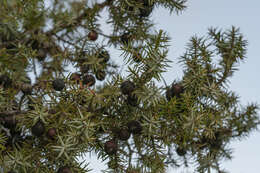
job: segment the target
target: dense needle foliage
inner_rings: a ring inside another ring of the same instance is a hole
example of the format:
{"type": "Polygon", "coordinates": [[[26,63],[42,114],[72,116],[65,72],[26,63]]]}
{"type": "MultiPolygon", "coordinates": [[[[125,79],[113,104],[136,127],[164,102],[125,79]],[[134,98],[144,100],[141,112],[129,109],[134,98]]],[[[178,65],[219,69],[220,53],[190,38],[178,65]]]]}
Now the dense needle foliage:
{"type": "Polygon", "coordinates": [[[86,161],[81,162],[79,158],[91,152],[96,154],[100,160],[108,163],[108,169],[104,172],[129,173],[154,173],[165,172],[168,166],[195,165],[198,172],[209,172],[213,169],[220,173],[225,172],[220,167],[222,159],[231,159],[231,152],[228,144],[233,140],[242,139],[256,129],[259,122],[257,113],[258,105],[254,103],[243,106],[239,105],[239,96],[228,88],[228,81],[237,69],[237,65],[246,58],[247,42],[236,26],[224,31],[210,27],[205,37],[192,37],[188,42],[185,53],[179,58],[179,64],[183,66],[184,75],[180,80],[172,79],[166,81],[161,74],[169,69],[171,61],[167,56],[170,38],[163,29],[156,31],[150,17],[158,7],[164,7],[173,15],[180,14],[186,7],[186,0],[111,0],[99,1],[77,0],[0,0],[0,7],[0,166],[6,172],[27,173],[31,172],[50,173],[91,172],[86,161]],[[120,71],[120,64],[116,64],[116,58],[122,58],[126,67],[125,78],[120,71]],[[121,51],[120,57],[111,57],[111,47],[121,51]],[[165,87],[156,87],[156,81],[165,82],[165,87]],[[99,24],[107,18],[107,26],[99,24]],[[104,32],[108,25],[111,33],[104,32]]]}

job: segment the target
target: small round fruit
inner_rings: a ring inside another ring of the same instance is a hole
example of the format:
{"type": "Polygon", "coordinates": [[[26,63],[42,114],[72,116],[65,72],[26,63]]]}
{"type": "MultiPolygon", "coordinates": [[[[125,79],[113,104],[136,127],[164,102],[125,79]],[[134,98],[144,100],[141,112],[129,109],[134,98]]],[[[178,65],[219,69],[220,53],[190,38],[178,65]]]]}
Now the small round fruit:
{"type": "Polygon", "coordinates": [[[176,153],[180,156],[184,156],[186,154],[186,150],[183,148],[179,147],[176,149],[176,153]]]}
{"type": "Polygon", "coordinates": [[[88,74],[84,76],[83,77],[83,84],[89,86],[93,86],[94,85],[96,81],[95,82],[95,77],[92,75],[88,74]]]}
{"type": "Polygon", "coordinates": [[[31,95],[32,93],[33,88],[32,87],[30,84],[24,83],[23,85],[22,83],[21,90],[25,95],[31,95]]]}
{"type": "Polygon", "coordinates": [[[117,143],[113,140],[110,140],[106,142],[104,147],[105,151],[108,155],[112,155],[116,153],[118,148],[118,147],[117,143]]]}
{"type": "Polygon", "coordinates": [[[44,61],[47,56],[47,51],[44,49],[39,49],[37,53],[37,54],[36,58],[40,61],[44,61]]]}
{"type": "Polygon", "coordinates": [[[56,131],[56,129],[54,128],[50,128],[49,130],[48,128],[47,135],[48,138],[53,140],[57,134],[56,131]]]}
{"type": "Polygon", "coordinates": [[[122,93],[126,95],[129,95],[134,91],[135,87],[134,83],[128,80],[126,81],[125,81],[121,83],[121,87],[120,88],[122,93]]]}
{"type": "Polygon", "coordinates": [[[135,134],[141,134],[142,130],[142,126],[141,126],[140,122],[136,121],[137,120],[133,120],[129,122],[128,121],[127,125],[129,132],[135,134]]]}
{"type": "Polygon", "coordinates": [[[95,31],[93,30],[89,32],[88,35],[89,40],[94,41],[96,41],[98,37],[98,33],[95,31]]]}
{"type": "Polygon", "coordinates": [[[152,12],[153,8],[151,7],[148,7],[140,9],[140,14],[139,14],[141,18],[149,17],[152,12]]]}
{"type": "Polygon", "coordinates": [[[166,93],[166,97],[169,102],[171,99],[171,98],[175,97],[179,98],[184,91],[184,87],[181,85],[177,83],[173,83],[171,87],[167,88],[166,93]]]}
{"type": "Polygon", "coordinates": [[[72,173],[71,169],[67,166],[64,166],[59,168],[57,173],[72,173]]]}
{"type": "Polygon", "coordinates": [[[99,70],[95,73],[95,77],[99,80],[102,81],[104,80],[106,76],[106,72],[103,70],[99,70]]]}
{"type": "Polygon", "coordinates": [[[17,123],[14,115],[11,115],[4,117],[4,127],[11,129],[9,128],[15,128],[16,124],[17,123]]]}
{"type": "Polygon", "coordinates": [[[12,81],[9,77],[8,75],[4,74],[2,75],[0,75],[0,85],[3,85],[5,87],[3,88],[7,88],[11,87],[12,83],[12,81]]]}
{"type": "Polygon", "coordinates": [[[131,134],[129,132],[127,129],[123,128],[124,129],[120,129],[118,132],[118,138],[121,140],[125,141],[129,139],[131,134]]]}
{"type": "Polygon", "coordinates": [[[33,126],[32,126],[31,130],[33,135],[37,136],[38,137],[42,136],[43,135],[45,131],[45,127],[44,123],[40,120],[33,126]]]}
{"type": "Polygon", "coordinates": [[[143,6],[144,7],[140,9],[140,17],[148,17],[151,13],[153,9],[154,5],[154,3],[150,4],[149,1],[150,0],[142,0],[143,6]]]}
{"type": "Polygon", "coordinates": [[[63,80],[61,79],[56,79],[52,82],[52,86],[54,90],[59,91],[63,90],[63,89],[65,86],[65,84],[63,80]]]}

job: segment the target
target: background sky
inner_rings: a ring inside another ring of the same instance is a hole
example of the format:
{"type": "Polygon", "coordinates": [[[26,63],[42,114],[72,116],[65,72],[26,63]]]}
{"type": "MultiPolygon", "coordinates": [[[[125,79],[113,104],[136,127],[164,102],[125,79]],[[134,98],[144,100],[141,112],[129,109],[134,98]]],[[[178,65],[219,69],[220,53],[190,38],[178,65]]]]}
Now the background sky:
{"type": "MultiPolygon", "coordinates": [[[[175,62],[169,70],[164,76],[169,85],[174,79],[179,79],[182,75],[182,70],[177,63],[179,57],[185,52],[185,48],[188,41],[193,35],[204,36],[207,32],[209,27],[217,27],[221,29],[230,29],[232,25],[240,28],[240,30],[248,41],[249,42],[246,62],[240,64],[239,69],[230,80],[230,89],[236,92],[240,97],[241,104],[245,105],[246,103],[257,102],[260,104],[260,94],[259,96],[260,82],[259,78],[260,70],[260,65],[259,52],[260,48],[259,44],[260,38],[260,25],[259,21],[260,13],[260,0],[254,0],[247,1],[241,0],[220,0],[216,1],[210,0],[189,0],[187,10],[178,16],[176,14],[170,15],[168,11],[161,8],[155,10],[150,18],[156,23],[156,29],[162,29],[168,32],[172,39],[168,58],[175,62]]],[[[260,132],[253,132],[249,137],[241,141],[234,141],[230,144],[233,149],[233,159],[230,161],[222,161],[222,167],[231,173],[257,173],[260,169],[260,151],[259,147],[260,141],[260,132]]],[[[86,159],[91,161],[90,167],[94,169],[94,172],[100,172],[105,167],[102,163],[98,161],[92,156],[91,158],[87,157],[86,159]]],[[[193,172],[191,167],[190,169],[185,168],[177,169],[169,168],[168,172],[180,173],[193,172]]],[[[115,51],[110,53],[116,55],[115,51]]]]}

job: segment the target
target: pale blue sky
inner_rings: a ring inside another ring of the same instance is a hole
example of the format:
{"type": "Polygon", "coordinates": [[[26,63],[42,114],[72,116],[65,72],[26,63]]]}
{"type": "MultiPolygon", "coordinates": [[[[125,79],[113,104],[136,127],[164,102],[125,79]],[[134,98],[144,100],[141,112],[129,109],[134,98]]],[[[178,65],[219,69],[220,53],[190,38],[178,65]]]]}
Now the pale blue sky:
{"type": "MultiPolygon", "coordinates": [[[[165,30],[168,32],[172,39],[169,55],[170,59],[176,62],[178,57],[183,54],[187,41],[195,34],[201,36],[206,34],[208,28],[212,26],[225,29],[229,29],[233,25],[240,28],[245,37],[249,43],[246,61],[239,66],[239,71],[237,71],[230,81],[230,88],[235,91],[240,95],[242,104],[246,104],[250,102],[256,102],[260,103],[260,95],[258,95],[260,84],[258,77],[257,77],[260,72],[259,45],[260,38],[259,31],[260,25],[259,21],[260,13],[260,0],[254,0],[249,1],[239,0],[220,0],[216,1],[210,0],[189,0],[187,10],[182,13],[181,15],[177,16],[175,14],[170,16],[166,10],[162,9],[158,9],[153,13],[152,18],[157,23],[156,28],[165,30]]],[[[221,166],[231,173],[257,173],[260,169],[260,152],[259,148],[260,140],[260,132],[254,132],[248,138],[241,141],[235,141],[230,145],[234,150],[233,156],[235,157],[230,161],[223,161],[221,166]]],[[[176,78],[180,78],[182,74],[182,70],[178,67],[180,66],[173,63],[173,67],[164,75],[169,83],[176,78]]],[[[105,166],[93,160],[93,156],[91,167],[94,168],[94,172],[98,172],[105,166]]],[[[168,172],[181,173],[191,169],[181,168],[183,169],[169,169],[168,172]]]]}

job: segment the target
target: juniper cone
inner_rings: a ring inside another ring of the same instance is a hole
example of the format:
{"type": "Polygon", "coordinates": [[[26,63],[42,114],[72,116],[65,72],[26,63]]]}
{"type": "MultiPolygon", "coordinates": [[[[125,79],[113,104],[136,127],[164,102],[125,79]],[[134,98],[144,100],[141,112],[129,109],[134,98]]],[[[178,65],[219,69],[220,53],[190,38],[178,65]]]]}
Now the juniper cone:
{"type": "Polygon", "coordinates": [[[63,80],[61,79],[55,79],[54,81],[53,79],[52,85],[53,89],[57,91],[62,91],[65,86],[65,84],[63,80]]]}
{"type": "Polygon", "coordinates": [[[143,129],[140,123],[141,122],[135,121],[137,120],[133,120],[127,123],[127,124],[129,132],[135,134],[141,134],[142,129],[143,129]]]}
{"type": "Polygon", "coordinates": [[[180,156],[184,156],[186,154],[186,150],[183,148],[179,147],[176,149],[176,153],[180,156]]]}
{"type": "Polygon", "coordinates": [[[46,59],[47,55],[47,51],[43,49],[39,49],[37,53],[37,57],[36,58],[40,61],[44,61],[46,59]]]}
{"type": "Polygon", "coordinates": [[[0,75],[0,85],[3,85],[4,87],[5,88],[9,88],[12,84],[12,79],[9,79],[11,78],[7,75],[4,74],[0,75]]]}
{"type": "Polygon", "coordinates": [[[47,137],[50,139],[54,139],[57,134],[56,133],[56,129],[55,128],[52,128],[48,129],[47,133],[47,137]]]}
{"type": "Polygon", "coordinates": [[[111,140],[107,141],[104,145],[104,149],[105,151],[108,155],[112,155],[116,153],[118,148],[118,147],[117,143],[113,140],[111,140]]]}
{"type": "Polygon", "coordinates": [[[123,128],[119,130],[118,133],[118,137],[119,139],[124,141],[129,139],[131,134],[130,133],[127,129],[123,128]]]}
{"type": "Polygon", "coordinates": [[[167,88],[166,95],[167,100],[170,101],[171,99],[171,98],[175,97],[179,98],[184,91],[184,90],[183,86],[177,83],[175,83],[177,84],[173,83],[170,88],[167,88]]]}
{"type": "Polygon", "coordinates": [[[157,31],[158,25],[151,17],[160,15],[159,9],[163,9],[174,15],[184,13],[189,0],[83,0],[73,1],[35,0],[31,1],[15,0],[0,0],[0,157],[0,170],[5,173],[11,170],[18,173],[30,172],[47,173],[75,173],[98,172],[95,170],[89,171],[93,159],[83,158],[79,156],[96,156],[106,166],[102,172],[126,173],[124,172],[163,173],[170,166],[177,168],[184,163],[193,168],[199,173],[222,172],[223,160],[232,158],[230,142],[243,139],[255,131],[260,123],[258,113],[259,107],[257,103],[241,104],[236,93],[229,88],[229,81],[238,69],[241,60],[246,61],[247,40],[236,26],[225,30],[213,28],[204,31],[205,37],[194,36],[190,38],[183,54],[175,62],[170,59],[171,34],[163,28],[157,31]],[[169,66],[184,68],[180,76],[173,75],[164,78],[164,72],[176,73],[176,69],[169,66]],[[113,127],[124,127],[120,132],[115,133],[109,129],[113,127]],[[29,75],[31,82],[25,80],[29,75]],[[196,161],[191,165],[190,160],[196,161]],[[167,85],[169,89],[162,89],[167,85]],[[11,101],[17,101],[17,105],[11,101]]]}
{"type": "Polygon", "coordinates": [[[29,95],[32,93],[32,89],[33,89],[31,85],[29,84],[22,84],[21,89],[21,90],[24,94],[29,95]]]}
{"type": "Polygon", "coordinates": [[[84,76],[83,77],[83,84],[89,86],[93,86],[94,85],[96,81],[93,75],[88,74],[84,76]]]}
{"type": "Polygon", "coordinates": [[[11,115],[4,117],[4,127],[8,128],[11,129],[9,128],[14,128],[15,127],[17,122],[14,115],[11,115]]]}
{"type": "Polygon", "coordinates": [[[99,80],[102,81],[104,80],[106,76],[106,72],[103,70],[99,70],[95,73],[95,77],[99,80]]]}
{"type": "Polygon", "coordinates": [[[31,130],[33,135],[37,136],[38,137],[42,136],[43,135],[45,131],[45,127],[44,123],[40,120],[33,126],[32,126],[31,130]]]}
{"type": "Polygon", "coordinates": [[[71,169],[69,167],[65,166],[64,166],[60,168],[59,168],[57,173],[72,173],[71,169]]]}
{"type": "Polygon", "coordinates": [[[130,95],[134,90],[135,88],[135,84],[132,82],[128,80],[123,82],[122,81],[120,88],[122,93],[126,95],[130,95]]]}
{"type": "Polygon", "coordinates": [[[96,41],[98,37],[98,33],[95,31],[90,31],[88,35],[88,38],[92,41],[96,41]]]}

